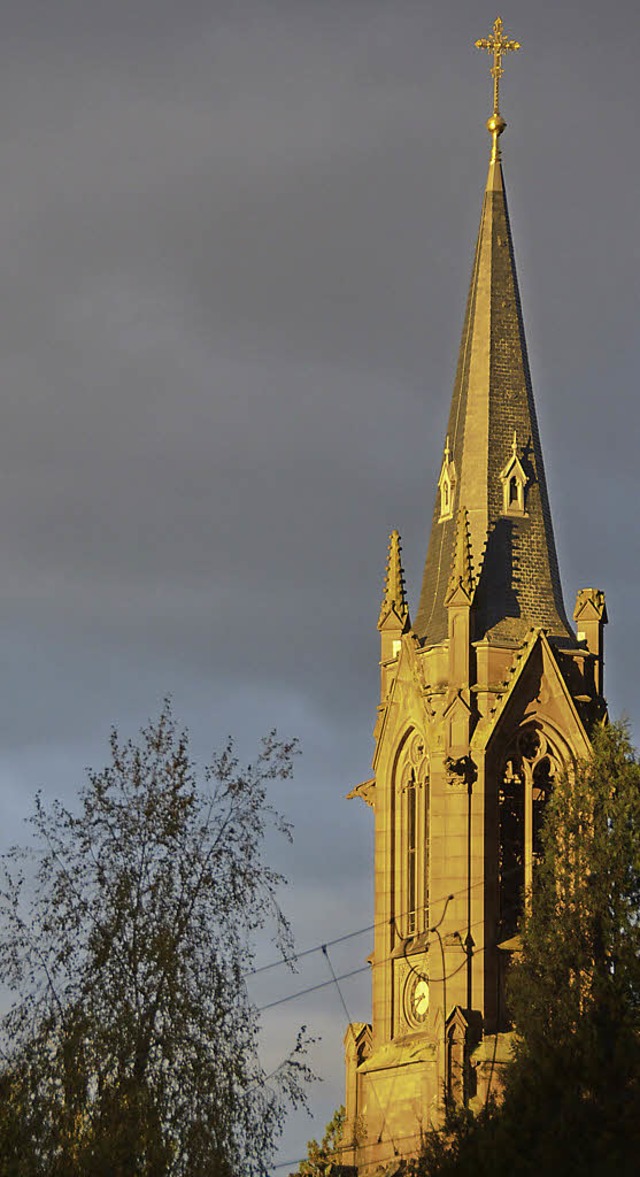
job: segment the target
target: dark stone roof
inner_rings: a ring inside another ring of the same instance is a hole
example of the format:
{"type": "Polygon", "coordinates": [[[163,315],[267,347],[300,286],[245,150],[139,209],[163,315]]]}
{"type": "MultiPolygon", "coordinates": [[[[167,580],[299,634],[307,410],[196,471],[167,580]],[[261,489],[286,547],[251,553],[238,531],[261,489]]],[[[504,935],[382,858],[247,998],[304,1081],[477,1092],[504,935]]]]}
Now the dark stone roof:
{"type": "Polygon", "coordinates": [[[573,636],[564,608],[541,449],[531,383],[502,171],[499,161],[490,165],[470,286],[448,427],[448,438],[455,475],[452,517],[440,521],[440,493],[437,492],[423,582],[414,630],[427,645],[447,638],[447,611],[444,603],[451,573],[458,511],[463,507],[468,513],[472,569],[475,582],[474,637],[497,641],[521,641],[531,626],[544,626],[555,636],[573,636]],[[504,514],[501,474],[512,454],[515,430],[518,457],[526,476],[524,514],[504,514]]]}

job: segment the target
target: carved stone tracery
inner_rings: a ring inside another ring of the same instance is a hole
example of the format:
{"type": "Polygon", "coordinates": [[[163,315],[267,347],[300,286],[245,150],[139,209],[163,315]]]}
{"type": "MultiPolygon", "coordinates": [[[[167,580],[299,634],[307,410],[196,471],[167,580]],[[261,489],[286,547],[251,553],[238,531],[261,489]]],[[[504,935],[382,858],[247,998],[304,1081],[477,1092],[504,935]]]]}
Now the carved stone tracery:
{"type": "Polygon", "coordinates": [[[498,795],[500,827],[499,851],[500,899],[500,934],[502,941],[515,936],[526,898],[530,893],[534,867],[541,854],[541,833],[546,803],[553,787],[554,780],[562,769],[562,761],[538,722],[527,722],[516,734],[505,756],[498,795]]]}

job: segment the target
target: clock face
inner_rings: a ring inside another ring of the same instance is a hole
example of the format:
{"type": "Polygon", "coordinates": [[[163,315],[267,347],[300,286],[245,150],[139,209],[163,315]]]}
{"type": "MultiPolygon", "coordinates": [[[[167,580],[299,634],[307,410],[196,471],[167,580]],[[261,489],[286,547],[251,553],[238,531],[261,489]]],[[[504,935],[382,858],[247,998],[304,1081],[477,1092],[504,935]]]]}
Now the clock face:
{"type": "Polygon", "coordinates": [[[415,973],[409,981],[406,1008],[410,1021],[416,1024],[422,1023],[427,1019],[430,1001],[430,990],[427,978],[415,973]]]}

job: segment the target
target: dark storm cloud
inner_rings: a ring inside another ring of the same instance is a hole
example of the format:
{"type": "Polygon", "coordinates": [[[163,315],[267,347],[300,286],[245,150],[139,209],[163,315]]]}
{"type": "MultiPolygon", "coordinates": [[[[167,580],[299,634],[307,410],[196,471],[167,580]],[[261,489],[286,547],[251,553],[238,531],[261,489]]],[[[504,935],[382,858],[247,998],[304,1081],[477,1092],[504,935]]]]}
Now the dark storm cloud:
{"type": "MultiPolygon", "coordinates": [[[[246,748],[273,723],[304,741],[296,785],[279,798],[297,825],[297,843],[281,860],[292,879],[290,906],[302,946],[370,921],[370,813],[342,795],[368,773],[377,680],[375,627],[388,531],[400,527],[413,603],[421,574],[487,160],[488,64],[471,46],[497,15],[468,2],[437,6],[420,0],[327,0],[97,4],[23,1],[4,5],[0,57],[2,312],[0,316],[0,597],[5,695],[0,724],[6,841],[15,836],[27,795],[38,785],[71,796],[85,763],[100,764],[111,721],[133,732],[170,689],[203,754],[234,730],[246,748]]],[[[524,46],[504,78],[505,164],[529,347],[568,608],[579,585],[594,583],[607,589],[612,621],[607,666],[612,707],[639,714],[631,586],[638,575],[635,508],[638,496],[637,450],[638,163],[636,150],[638,12],[629,2],[609,5],[605,37],[600,4],[529,5],[517,0],[501,15],[524,46]]],[[[334,1060],[318,1114],[340,1101],[342,1011],[319,1001],[291,1010],[291,1019],[334,1026],[320,1066],[334,1060]]],[[[288,1146],[292,1157],[309,1131],[304,1123],[288,1146]]],[[[366,1017],[362,996],[353,994],[353,1017],[366,1017]]],[[[367,956],[358,941],[349,963],[367,956]]]]}

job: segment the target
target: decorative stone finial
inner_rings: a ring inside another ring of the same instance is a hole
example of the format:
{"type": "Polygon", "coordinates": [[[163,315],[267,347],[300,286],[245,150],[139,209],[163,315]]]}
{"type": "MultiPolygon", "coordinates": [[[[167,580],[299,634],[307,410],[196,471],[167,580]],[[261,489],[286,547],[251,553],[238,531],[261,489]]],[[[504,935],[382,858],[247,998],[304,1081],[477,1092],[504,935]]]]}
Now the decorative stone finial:
{"type": "Polygon", "coordinates": [[[400,621],[405,625],[408,619],[408,605],[406,599],[404,580],[404,574],[401,561],[401,544],[399,532],[394,529],[390,535],[389,542],[389,549],[386,574],[385,589],[378,622],[379,629],[393,611],[400,621]]]}
{"type": "Polygon", "coordinates": [[[445,600],[445,604],[457,602],[457,592],[460,588],[463,593],[470,601],[473,597],[474,583],[471,560],[468,518],[467,508],[461,507],[458,512],[455,547],[447,596],[445,600]]]}
{"type": "Polygon", "coordinates": [[[475,46],[486,51],[493,56],[493,65],[490,72],[493,78],[493,112],[487,122],[487,129],[492,136],[492,149],[491,162],[496,162],[500,157],[498,141],[507,124],[500,113],[499,106],[499,93],[500,79],[503,75],[502,57],[506,52],[519,50],[521,46],[519,42],[509,39],[503,35],[503,22],[499,16],[494,23],[493,30],[490,37],[477,40],[475,46]]]}

